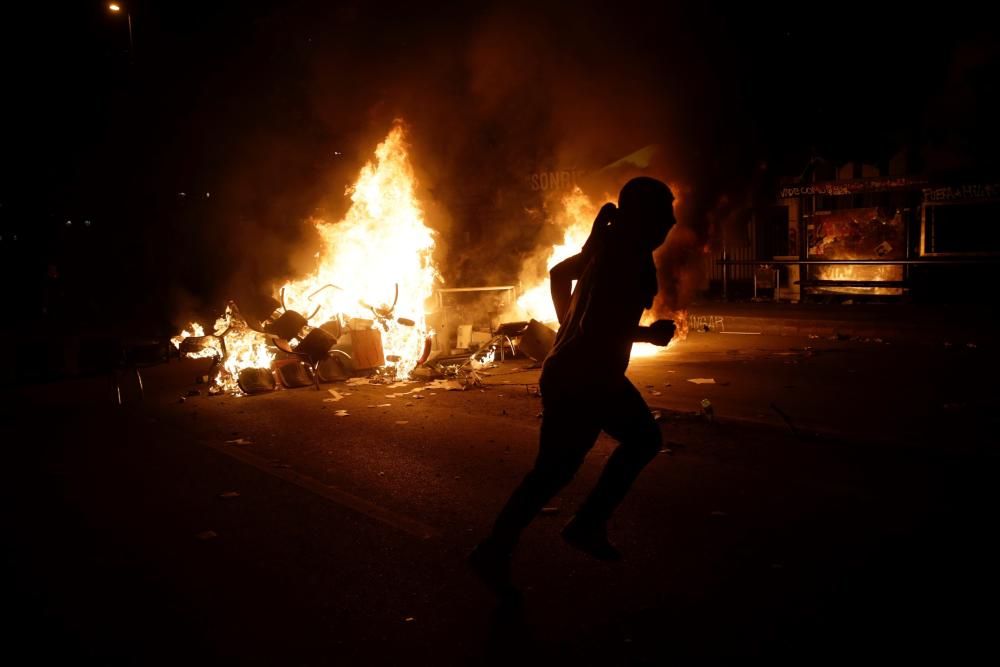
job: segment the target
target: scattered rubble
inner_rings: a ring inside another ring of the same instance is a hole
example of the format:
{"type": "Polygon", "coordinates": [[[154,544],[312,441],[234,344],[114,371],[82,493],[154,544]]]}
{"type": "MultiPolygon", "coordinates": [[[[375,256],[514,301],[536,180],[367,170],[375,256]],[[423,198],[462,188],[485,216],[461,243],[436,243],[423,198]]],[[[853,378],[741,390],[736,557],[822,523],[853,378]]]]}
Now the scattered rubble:
{"type": "Polygon", "coordinates": [[[342,400],[344,397],[344,395],[337,391],[333,389],[329,389],[328,391],[332,397],[330,398],[323,399],[323,402],[336,402],[342,400]]]}

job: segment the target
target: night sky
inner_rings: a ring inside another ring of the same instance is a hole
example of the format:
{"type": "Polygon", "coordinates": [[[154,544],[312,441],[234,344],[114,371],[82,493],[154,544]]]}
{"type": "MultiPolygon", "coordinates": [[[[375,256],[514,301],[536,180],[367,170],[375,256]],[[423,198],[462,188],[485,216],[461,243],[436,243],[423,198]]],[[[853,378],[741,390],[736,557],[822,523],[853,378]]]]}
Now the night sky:
{"type": "Polygon", "coordinates": [[[800,4],[783,6],[660,3],[654,10],[630,3],[473,3],[451,6],[433,3],[313,2],[132,2],[134,48],[130,49],[125,15],[111,15],[101,1],[3,10],[5,144],[0,206],[8,278],[30,284],[54,260],[93,296],[92,308],[135,310],[154,320],[240,292],[266,291],[269,281],[296,271],[296,257],[308,243],[308,215],[335,216],[344,209],[343,191],[395,117],[406,119],[422,184],[444,214],[435,222],[451,239],[443,264],[451,281],[476,282],[480,249],[500,242],[515,251],[532,243],[532,224],[511,225],[514,236],[497,239],[489,233],[498,222],[521,219],[537,202],[525,183],[531,172],[561,168],[597,169],[647,144],[660,143],[666,156],[658,175],[687,185],[705,210],[723,193],[744,191],[763,162],[772,178],[799,173],[811,157],[879,162],[901,149],[913,151],[922,172],[988,173],[998,145],[997,42],[991,22],[958,5],[934,12],[839,3],[809,10],[800,4]],[[14,252],[7,241],[16,233],[21,244],[14,252]]]}

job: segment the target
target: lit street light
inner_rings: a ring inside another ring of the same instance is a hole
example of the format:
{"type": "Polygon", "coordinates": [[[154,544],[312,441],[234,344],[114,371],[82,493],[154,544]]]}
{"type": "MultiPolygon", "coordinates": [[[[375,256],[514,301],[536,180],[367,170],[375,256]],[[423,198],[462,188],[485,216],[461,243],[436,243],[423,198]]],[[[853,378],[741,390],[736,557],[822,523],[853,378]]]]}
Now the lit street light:
{"type": "MultiPolygon", "coordinates": [[[[131,14],[126,8],[125,11],[127,19],[129,41],[129,48],[130,54],[134,52],[132,25],[131,14]]],[[[124,10],[121,4],[112,2],[108,4],[108,10],[113,13],[120,13],[124,10]]]]}

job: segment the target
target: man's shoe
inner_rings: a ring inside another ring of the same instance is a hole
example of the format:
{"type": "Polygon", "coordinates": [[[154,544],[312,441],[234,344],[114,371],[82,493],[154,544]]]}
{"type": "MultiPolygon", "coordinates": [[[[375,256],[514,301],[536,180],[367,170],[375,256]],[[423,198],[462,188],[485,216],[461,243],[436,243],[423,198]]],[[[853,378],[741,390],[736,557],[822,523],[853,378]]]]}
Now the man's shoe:
{"type": "Polygon", "coordinates": [[[612,562],[622,560],[621,554],[608,538],[605,524],[597,524],[580,521],[574,516],[561,532],[563,539],[571,546],[599,560],[612,562]]]}
{"type": "Polygon", "coordinates": [[[477,545],[468,556],[468,563],[475,574],[486,586],[502,600],[507,600],[519,597],[519,593],[512,583],[510,574],[511,558],[510,552],[497,547],[488,540],[477,545]]]}

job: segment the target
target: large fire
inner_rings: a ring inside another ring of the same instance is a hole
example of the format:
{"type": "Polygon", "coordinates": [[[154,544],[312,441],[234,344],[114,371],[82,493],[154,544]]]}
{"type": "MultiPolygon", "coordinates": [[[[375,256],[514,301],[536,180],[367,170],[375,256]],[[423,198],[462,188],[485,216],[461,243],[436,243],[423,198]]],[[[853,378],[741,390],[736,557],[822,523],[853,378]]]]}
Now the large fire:
{"type": "MultiPolygon", "coordinates": [[[[393,378],[407,380],[425,351],[429,334],[424,313],[440,276],[432,258],[436,233],[425,224],[423,212],[416,196],[416,179],[409,159],[402,126],[397,124],[375,150],[374,159],[363,166],[356,182],[346,191],[352,203],[343,219],[337,222],[314,221],[321,243],[315,268],[305,277],[287,282],[275,292],[283,307],[255,329],[231,302],[208,335],[196,322],[171,340],[188,357],[215,357],[214,390],[240,394],[239,373],[248,368],[270,368],[277,352],[270,327],[290,310],[309,320],[294,336],[303,339],[313,327],[328,324],[341,331],[378,330],[386,366],[393,378]]],[[[549,289],[548,271],[557,263],[580,251],[588,236],[599,208],[578,187],[564,197],[550,221],[561,230],[562,241],[541,251],[528,261],[520,279],[523,290],[514,308],[505,315],[511,319],[535,319],[558,327],[549,289]]],[[[634,357],[655,355],[665,349],[648,344],[635,344],[632,353],[634,357]]],[[[679,341],[686,332],[683,312],[676,313],[679,341]]],[[[641,323],[650,324],[657,317],[647,310],[641,323]]],[[[293,339],[289,347],[294,348],[299,344],[293,339]]]]}
{"type": "MultiPolygon", "coordinates": [[[[561,199],[559,207],[551,217],[550,222],[562,230],[562,240],[550,248],[545,248],[529,258],[521,275],[521,293],[514,307],[508,315],[524,319],[534,319],[558,329],[557,318],[551,296],[548,272],[559,262],[580,252],[589,235],[599,208],[578,186],[561,199]]],[[[667,349],[647,343],[635,343],[632,349],[632,358],[653,356],[667,349]]],[[[671,342],[672,345],[687,336],[686,311],[681,311],[673,316],[678,323],[678,333],[671,342]]],[[[641,321],[646,326],[659,318],[652,312],[646,310],[641,321]]]]}
{"type": "Polygon", "coordinates": [[[318,306],[321,310],[315,317],[318,323],[336,316],[363,321],[378,320],[385,352],[399,379],[407,378],[420,358],[426,336],[425,304],[432,296],[439,274],[431,258],[435,243],[435,233],[427,227],[415,193],[416,181],[407,153],[402,127],[397,124],[375,151],[375,161],[365,165],[356,183],[347,191],[353,203],[342,221],[335,223],[318,222],[316,226],[322,240],[318,267],[309,277],[285,284],[285,302],[288,308],[311,314],[318,306]]]}
{"type": "Polygon", "coordinates": [[[599,209],[579,187],[575,188],[562,198],[559,209],[550,217],[550,223],[562,230],[562,241],[550,248],[544,248],[527,260],[521,276],[521,292],[516,303],[517,316],[537,320],[557,327],[557,317],[551,296],[548,273],[556,264],[580,252],[590,233],[593,222],[599,209]]]}
{"type": "MultiPolygon", "coordinates": [[[[315,221],[321,242],[316,269],[304,279],[289,281],[278,291],[284,308],[309,316],[309,327],[335,320],[346,329],[379,329],[386,360],[398,379],[407,378],[422,354],[427,335],[424,312],[439,274],[431,259],[436,234],[425,225],[423,213],[416,197],[416,180],[409,159],[401,125],[397,124],[376,148],[374,159],[363,167],[355,184],[347,190],[352,203],[345,217],[337,223],[315,221]]],[[[221,363],[213,384],[229,393],[241,393],[237,383],[240,369],[269,367],[275,355],[267,336],[251,328],[232,304],[206,339],[215,339],[185,354],[196,357],[218,356],[221,363]]],[[[194,324],[172,340],[184,352],[184,339],[205,335],[200,325],[194,324]]]]}

